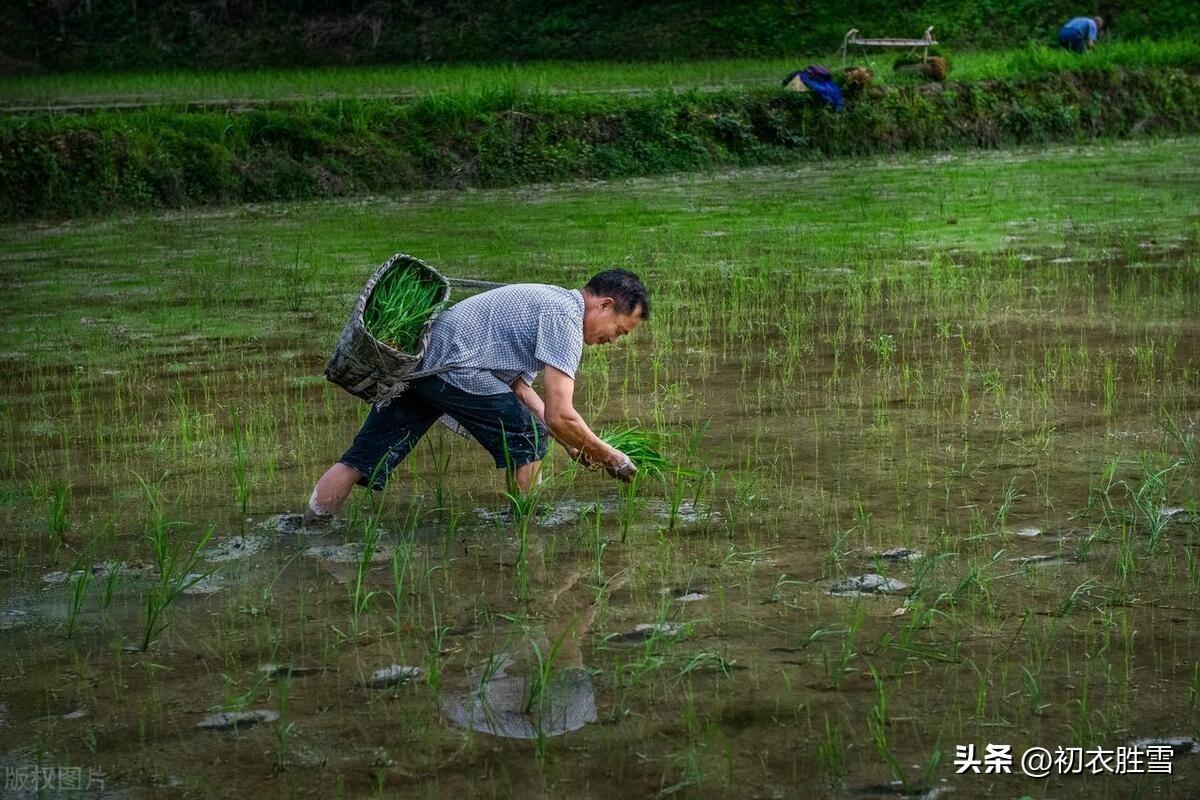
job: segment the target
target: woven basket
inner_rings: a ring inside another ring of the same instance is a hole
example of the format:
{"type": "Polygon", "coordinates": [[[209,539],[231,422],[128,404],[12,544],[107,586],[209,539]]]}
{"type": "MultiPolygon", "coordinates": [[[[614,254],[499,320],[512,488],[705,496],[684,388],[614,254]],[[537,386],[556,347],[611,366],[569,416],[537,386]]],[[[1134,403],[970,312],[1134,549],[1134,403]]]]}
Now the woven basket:
{"type": "Polygon", "coordinates": [[[426,323],[421,334],[419,350],[414,353],[402,352],[378,340],[367,331],[363,319],[366,307],[375,287],[384,276],[394,269],[416,270],[441,286],[436,302],[440,305],[449,299],[451,289],[449,281],[426,262],[406,254],[396,254],[381,265],[366,283],[342,332],[325,369],[325,377],[351,394],[368,402],[385,404],[406,389],[405,377],[414,372],[427,346],[434,314],[426,323]]]}

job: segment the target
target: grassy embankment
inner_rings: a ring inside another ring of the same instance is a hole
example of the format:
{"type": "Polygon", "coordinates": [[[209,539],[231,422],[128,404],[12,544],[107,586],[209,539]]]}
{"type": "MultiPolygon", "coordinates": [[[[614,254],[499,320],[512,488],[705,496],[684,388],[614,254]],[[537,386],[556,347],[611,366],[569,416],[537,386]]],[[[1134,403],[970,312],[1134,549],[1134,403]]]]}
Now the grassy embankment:
{"type": "MultiPolygon", "coordinates": [[[[384,100],[328,100],[253,109],[190,111],[168,107],[78,115],[12,115],[0,119],[0,218],[72,216],[128,208],[311,198],[434,187],[491,186],[576,179],[605,179],[733,165],[749,166],[834,156],[1065,141],[1144,134],[1173,135],[1200,129],[1200,76],[1190,68],[1161,68],[1153,60],[1192,67],[1198,47],[1176,43],[1151,46],[1139,63],[1133,51],[1100,53],[1075,61],[1069,54],[1034,50],[1015,55],[978,57],[977,72],[998,77],[930,86],[897,81],[850,99],[845,113],[838,116],[816,105],[812,97],[770,88],[625,96],[610,94],[557,94],[517,87],[425,94],[407,103],[384,100]],[[1055,72],[1065,63],[1081,69],[1055,72]],[[1143,64],[1126,69],[1116,63],[1143,64]]],[[[680,79],[671,68],[659,73],[659,80],[680,79]]]]}

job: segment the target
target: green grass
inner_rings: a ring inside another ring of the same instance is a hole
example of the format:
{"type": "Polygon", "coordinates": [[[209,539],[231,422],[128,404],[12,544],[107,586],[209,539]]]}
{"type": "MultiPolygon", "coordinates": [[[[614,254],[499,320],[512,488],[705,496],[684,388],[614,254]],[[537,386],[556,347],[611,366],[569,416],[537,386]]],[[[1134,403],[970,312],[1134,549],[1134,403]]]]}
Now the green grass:
{"type": "MultiPolygon", "coordinates": [[[[503,65],[361,66],[339,68],[93,73],[68,73],[0,78],[0,106],[98,105],[127,103],[148,104],[291,102],[323,101],[334,98],[415,97],[431,95],[468,96],[497,91],[529,91],[566,94],[712,90],[777,86],[785,75],[809,63],[823,63],[840,69],[840,55],[814,53],[790,58],[740,59],[676,63],[541,62],[503,65]]],[[[952,79],[965,81],[1035,76],[1053,72],[1122,68],[1153,69],[1169,68],[1200,69],[1200,44],[1188,38],[1105,42],[1082,56],[1038,43],[1006,50],[952,52],[952,79]]],[[[892,73],[891,64],[901,51],[877,51],[866,56],[880,83],[910,83],[914,79],[892,73]]],[[[864,57],[854,53],[853,63],[864,64],[864,57]]]]}

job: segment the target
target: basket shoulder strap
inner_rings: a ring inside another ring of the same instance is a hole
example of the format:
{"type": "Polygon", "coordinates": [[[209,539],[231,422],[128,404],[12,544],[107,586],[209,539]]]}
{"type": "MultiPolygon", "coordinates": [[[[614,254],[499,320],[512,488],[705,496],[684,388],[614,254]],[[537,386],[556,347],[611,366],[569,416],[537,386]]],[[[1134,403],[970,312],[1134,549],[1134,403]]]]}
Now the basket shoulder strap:
{"type": "Polygon", "coordinates": [[[467,289],[472,288],[487,289],[499,288],[510,284],[482,280],[455,278],[445,278],[451,287],[467,289]]]}

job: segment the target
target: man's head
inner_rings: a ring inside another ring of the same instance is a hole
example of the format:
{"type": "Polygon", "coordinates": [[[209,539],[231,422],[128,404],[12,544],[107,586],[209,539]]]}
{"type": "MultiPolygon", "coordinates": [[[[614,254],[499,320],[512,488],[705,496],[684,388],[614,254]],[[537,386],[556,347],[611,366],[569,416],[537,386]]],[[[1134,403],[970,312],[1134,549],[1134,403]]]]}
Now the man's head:
{"type": "Polygon", "coordinates": [[[1102,29],[1104,24],[1104,20],[1101,16],[1097,16],[1093,18],[1097,29],[1098,30],[1102,29]]]}
{"type": "Polygon", "coordinates": [[[583,289],[585,305],[583,326],[584,342],[589,345],[609,343],[632,331],[644,320],[648,318],[650,309],[646,289],[636,274],[626,270],[614,269],[599,273],[590,279],[583,289]]]}

